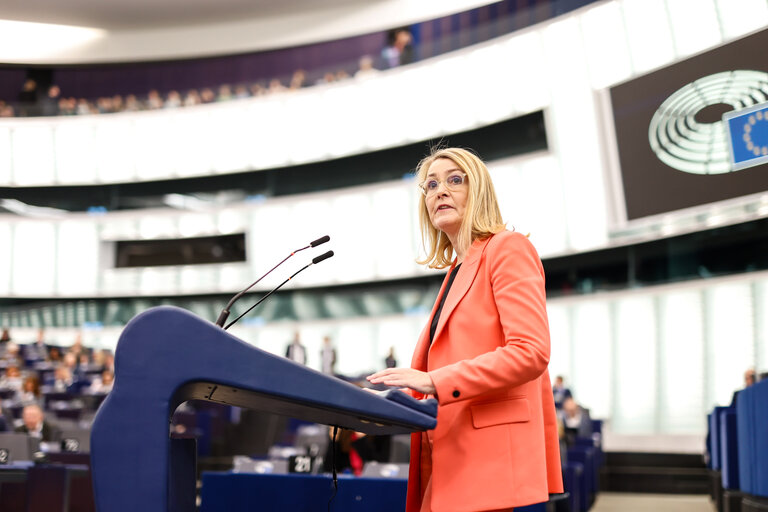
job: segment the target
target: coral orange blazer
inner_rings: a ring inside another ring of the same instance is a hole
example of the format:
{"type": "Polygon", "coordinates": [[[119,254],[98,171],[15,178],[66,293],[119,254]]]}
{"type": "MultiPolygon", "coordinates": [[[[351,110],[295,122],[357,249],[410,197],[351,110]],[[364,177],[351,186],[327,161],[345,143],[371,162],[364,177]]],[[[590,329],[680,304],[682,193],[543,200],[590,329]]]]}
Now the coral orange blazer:
{"type": "Polygon", "coordinates": [[[427,433],[432,444],[431,457],[422,457],[422,433],[413,434],[406,512],[419,512],[425,491],[423,487],[431,475],[432,494],[431,509],[436,512],[484,511],[522,506],[547,500],[549,493],[563,492],[555,408],[547,369],[550,353],[549,331],[546,311],[543,267],[534,248],[525,236],[505,230],[485,240],[474,241],[460,268],[443,307],[433,341],[429,343],[429,322],[419,338],[412,361],[412,367],[429,373],[436,387],[439,405],[437,428],[427,433]]]}

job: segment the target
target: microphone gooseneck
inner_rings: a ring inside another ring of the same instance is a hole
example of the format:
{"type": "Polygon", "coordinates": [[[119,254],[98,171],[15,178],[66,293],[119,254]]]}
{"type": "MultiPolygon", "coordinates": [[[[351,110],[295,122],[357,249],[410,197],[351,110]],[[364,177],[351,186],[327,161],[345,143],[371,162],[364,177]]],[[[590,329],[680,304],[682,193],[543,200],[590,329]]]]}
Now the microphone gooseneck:
{"type": "Polygon", "coordinates": [[[219,316],[216,321],[216,326],[223,327],[230,313],[231,308],[237,300],[238,300],[254,286],[295,254],[306,249],[315,247],[329,241],[330,237],[326,235],[313,241],[308,245],[299,249],[296,249],[276,265],[243,290],[234,295],[230,300],[224,309],[221,311],[219,316]]]}
{"type": "Polygon", "coordinates": [[[265,300],[284,285],[294,278],[297,275],[312,265],[320,262],[333,256],[334,255],[333,251],[329,251],[313,259],[312,262],[306,265],[297,271],[265,295],[244,312],[224,327],[225,331],[233,325],[244,316],[265,300]]]}

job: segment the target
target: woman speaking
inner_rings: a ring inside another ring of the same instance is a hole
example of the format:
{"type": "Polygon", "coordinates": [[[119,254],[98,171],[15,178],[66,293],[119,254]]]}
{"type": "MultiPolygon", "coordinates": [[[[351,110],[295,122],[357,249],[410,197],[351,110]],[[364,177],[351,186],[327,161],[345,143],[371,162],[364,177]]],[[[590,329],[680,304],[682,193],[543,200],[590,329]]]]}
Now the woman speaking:
{"type": "Polygon", "coordinates": [[[428,256],[421,262],[432,268],[449,268],[428,322],[417,343],[410,368],[390,368],[367,377],[370,383],[409,388],[417,398],[435,397],[438,401],[438,422],[435,430],[412,435],[406,512],[443,512],[500,511],[548,500],[548,494],[563,492],[555,410],[547,368],[550,351],[543,268],[535,249],[525,236],[505,229],[487,166],[476,156],[463,148],[439,148],[421,162],[416,175],[423,194],[420,200],[420,224],[428,256]]]}

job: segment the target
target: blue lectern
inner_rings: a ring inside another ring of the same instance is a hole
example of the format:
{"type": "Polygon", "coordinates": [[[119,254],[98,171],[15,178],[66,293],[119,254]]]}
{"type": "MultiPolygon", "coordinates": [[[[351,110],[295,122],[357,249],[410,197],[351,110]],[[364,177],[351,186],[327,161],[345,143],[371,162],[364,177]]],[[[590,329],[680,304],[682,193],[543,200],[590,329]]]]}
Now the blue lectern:
{"type": "Polygon", "coordinates": [[[91,435],[91,459],[96,507],[99,512],[194,512],[195,453],[169,436],[170,417],[179,404],[190,399],[204,400],[272,412],[309,421],[342,427],[371,434],[393,434],[432,429],[436,426],[437,405],[435,401],[418,401],[398,391],[380,395],[367,392],[349,383],[330,377],[281,357],[260,350],[238,339],[215,325],[179,308],[157,307],[140,314],[130,321],[121,335],[116,350],[114,387],[96,414],[91,435]]]}

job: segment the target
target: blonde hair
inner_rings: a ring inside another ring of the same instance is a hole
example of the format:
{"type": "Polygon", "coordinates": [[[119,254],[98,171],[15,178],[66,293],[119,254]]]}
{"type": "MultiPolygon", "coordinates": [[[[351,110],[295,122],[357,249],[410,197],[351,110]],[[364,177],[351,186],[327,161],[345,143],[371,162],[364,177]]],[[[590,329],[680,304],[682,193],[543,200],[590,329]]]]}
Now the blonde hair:
{"type": "Polygon", "coordinates": [[[452,265],[453,251],[466,253],[475,240],[487,238],[505,229],[494,188],[487,167],[480,158],[468,150],[460,148],[434,148],[431,153],[419,163],[416,173],[418,183],[422,183],[426,178],[430,166],[438,159],[450,159],[467,177],[468,191],[464,217],[460,226],[455,248],[444,233],[433,226],[429,216],[424,195],[420,195],[419,216],[423,244],[427,257],[416,261],[420,264],[425,264],[430,268],[444,268],[452,265]]]}

